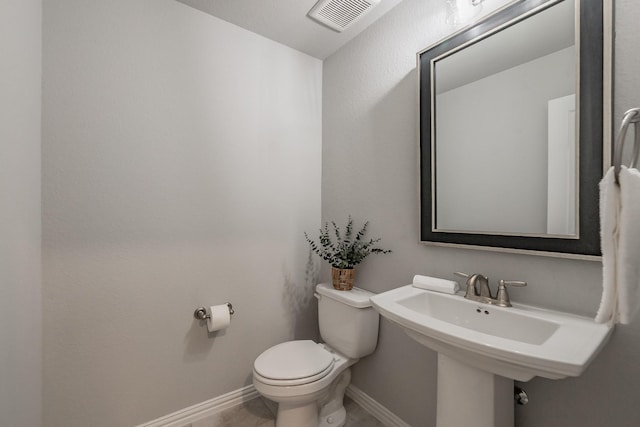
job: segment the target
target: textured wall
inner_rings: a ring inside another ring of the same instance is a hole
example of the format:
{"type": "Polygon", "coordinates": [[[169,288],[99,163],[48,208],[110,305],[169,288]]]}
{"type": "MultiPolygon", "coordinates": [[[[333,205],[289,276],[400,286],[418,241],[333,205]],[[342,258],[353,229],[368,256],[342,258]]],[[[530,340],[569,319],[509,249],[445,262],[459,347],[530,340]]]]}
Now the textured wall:
{"type": "MultiPolygon", "coordinates": [[[[358,282],[362,287],[379,292],[407,284],[415,273],[451,278],[454,271],[482,272],[495,281],[501,278],[527,281],[530,286],[511,292],[515,300],[591,316],[595,315],[601,294],[601,265],[595,262],[425,246],[418,243],[417,84],[415,53],[434,43],[452,30],[444,23],[444,2],[427,2],[420,0],[404,0],[401,4],[349,44],[325,61],[323,79],[323,150],[322,219],[340,219],[351,213],[357,218],[371,220],[371,233],[382,237],[384,245],[394,250],[392,254],[368,259],[358,271],[358,282]]],[[[608,425],[620,427],[635,426],[640,415],[633,388],[640,378],[639,320],[632,325],[617,328],[608,346],[581,378],[558,381],[536,379],[525,385],[532,402],[516,411],[517,426],[594,427],[608,425]]],[[[435,425],[436,361],[435,354],[410,340],[395,326],[383,320],[377,352],[356,365],[353,382],[413,426],[431,426],[435,425]]],[[[637,48],[638,29],[632,25],[639,19],[640,6],[629,0],[616,2],[618,31],[616,73],[616,117],[626,107],[640,103],[637,48]]]]}
{"type": "Polygon", "coordinates": [[[0,40],[0,154],[0,425],[16,427],[37,427],[42,425],[42,328],[41,305],[41,209],[40,205],[41,105],[41,21],[42,5],[40,0],[8,0],[0,3],[0,27],[3,35],[0,40]]]}
{"type": "Polygon", "coordinates": [[[315,311],[305,309],[312,297],[305,269],[309,252],[302,231],[318,228],[320,216],[322,62],[171,0],[59,1],[44,4],[43,168],[44,347],[45,417],[47,426],[133,426],[250,384],[253,360],[260,352],[279,341],[315,332],[315,311]],[[237,311],[227,331],[210,335],[191,315],[197,306],[231,301],[237,311]]]}

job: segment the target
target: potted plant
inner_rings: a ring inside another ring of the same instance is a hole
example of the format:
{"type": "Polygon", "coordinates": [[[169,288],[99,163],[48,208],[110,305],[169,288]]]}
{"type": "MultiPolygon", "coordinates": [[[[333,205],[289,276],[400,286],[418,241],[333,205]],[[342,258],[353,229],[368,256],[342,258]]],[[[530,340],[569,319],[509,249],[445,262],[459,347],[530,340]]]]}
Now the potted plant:
{"type": "Polygon", "coordinates": [[[375,247],[375,244],[381,240],[380,238],[366,240],[364,237],[368,226],[368,220],[354,236],[353,227],[353,219],[349,215],[347,224],[343,232],[332,220],[333,229],[330,233],[328,221],[320,230],[320,234],[317,242],[309,238],[305,231],[304,235],[312,250],[332,266],[332,280],[334,288],[340,290],[352,290],[355,274],[354,267],[365,259],[369,254],[384,254],[392,251],[375,247]]]}

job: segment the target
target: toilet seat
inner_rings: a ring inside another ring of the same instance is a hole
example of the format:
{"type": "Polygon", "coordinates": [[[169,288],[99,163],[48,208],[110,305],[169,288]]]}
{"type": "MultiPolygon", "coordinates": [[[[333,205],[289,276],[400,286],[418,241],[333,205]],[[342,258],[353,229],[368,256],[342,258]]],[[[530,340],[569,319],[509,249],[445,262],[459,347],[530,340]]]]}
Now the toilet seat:
{"type": "Polygon", "coordinates": [[[288,386],[307,384],[318,380],[328,375],[334,367],[334,356],[321,345],[309,340],[291,341],[279,344],[263,352],[254,362],[254,373],[259,377],[259,381],[269,385],[288,386]]]}

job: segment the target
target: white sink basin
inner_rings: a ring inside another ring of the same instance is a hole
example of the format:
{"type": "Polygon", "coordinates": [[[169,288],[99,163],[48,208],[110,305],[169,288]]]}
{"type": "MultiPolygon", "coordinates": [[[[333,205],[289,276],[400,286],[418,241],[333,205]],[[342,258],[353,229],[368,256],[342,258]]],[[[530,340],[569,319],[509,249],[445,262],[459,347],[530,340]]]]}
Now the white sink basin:
{"type": "Polygon", "coordinates": [[[509,309],[467,300],[461,295],[451,295],[423,290],[409,285],[371,297],[374,308],[383,316],[401,326],[409,336],[431,349],[478,369],[494,374],[521,381],[527,381],[536,376],[554,379],[580,375],[594,358],[606,342],[612,330],[610,326],[596,323],[591,319],[564,313],[514,303],[509,309]]]}

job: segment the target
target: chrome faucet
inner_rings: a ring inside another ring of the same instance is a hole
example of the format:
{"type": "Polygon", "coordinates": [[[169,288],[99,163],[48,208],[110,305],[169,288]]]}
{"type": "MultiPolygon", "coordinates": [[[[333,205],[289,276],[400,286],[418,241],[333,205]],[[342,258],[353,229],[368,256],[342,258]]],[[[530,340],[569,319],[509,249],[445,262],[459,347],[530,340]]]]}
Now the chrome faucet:
{"type": "Polygon", "coordinates": [[[505,286],[513,286],[522,287],[527,285],[527,283],[523,281],[510,281],[500,280],[498,290],[495,298],[492,297],[488,279],[486,276],[479,274],[474,274],[470,275],[465,273],[457,272],[453,274],[463,277],[467,279],[466,283],[467,287],[464,298],[471,300],[503,307],[511,307],[509,295],[505,286]]]}
{"type": "Polygon", "coordinates": [[[467,279],[466,284],[467,286],[464,298],[472,300],[490,304],[492,300],[491,291],[489,285],[489,281],[486,276],[479,274],[474,274],[470,275],[462,272],[456,272],[454,274],[467,279]]]}

